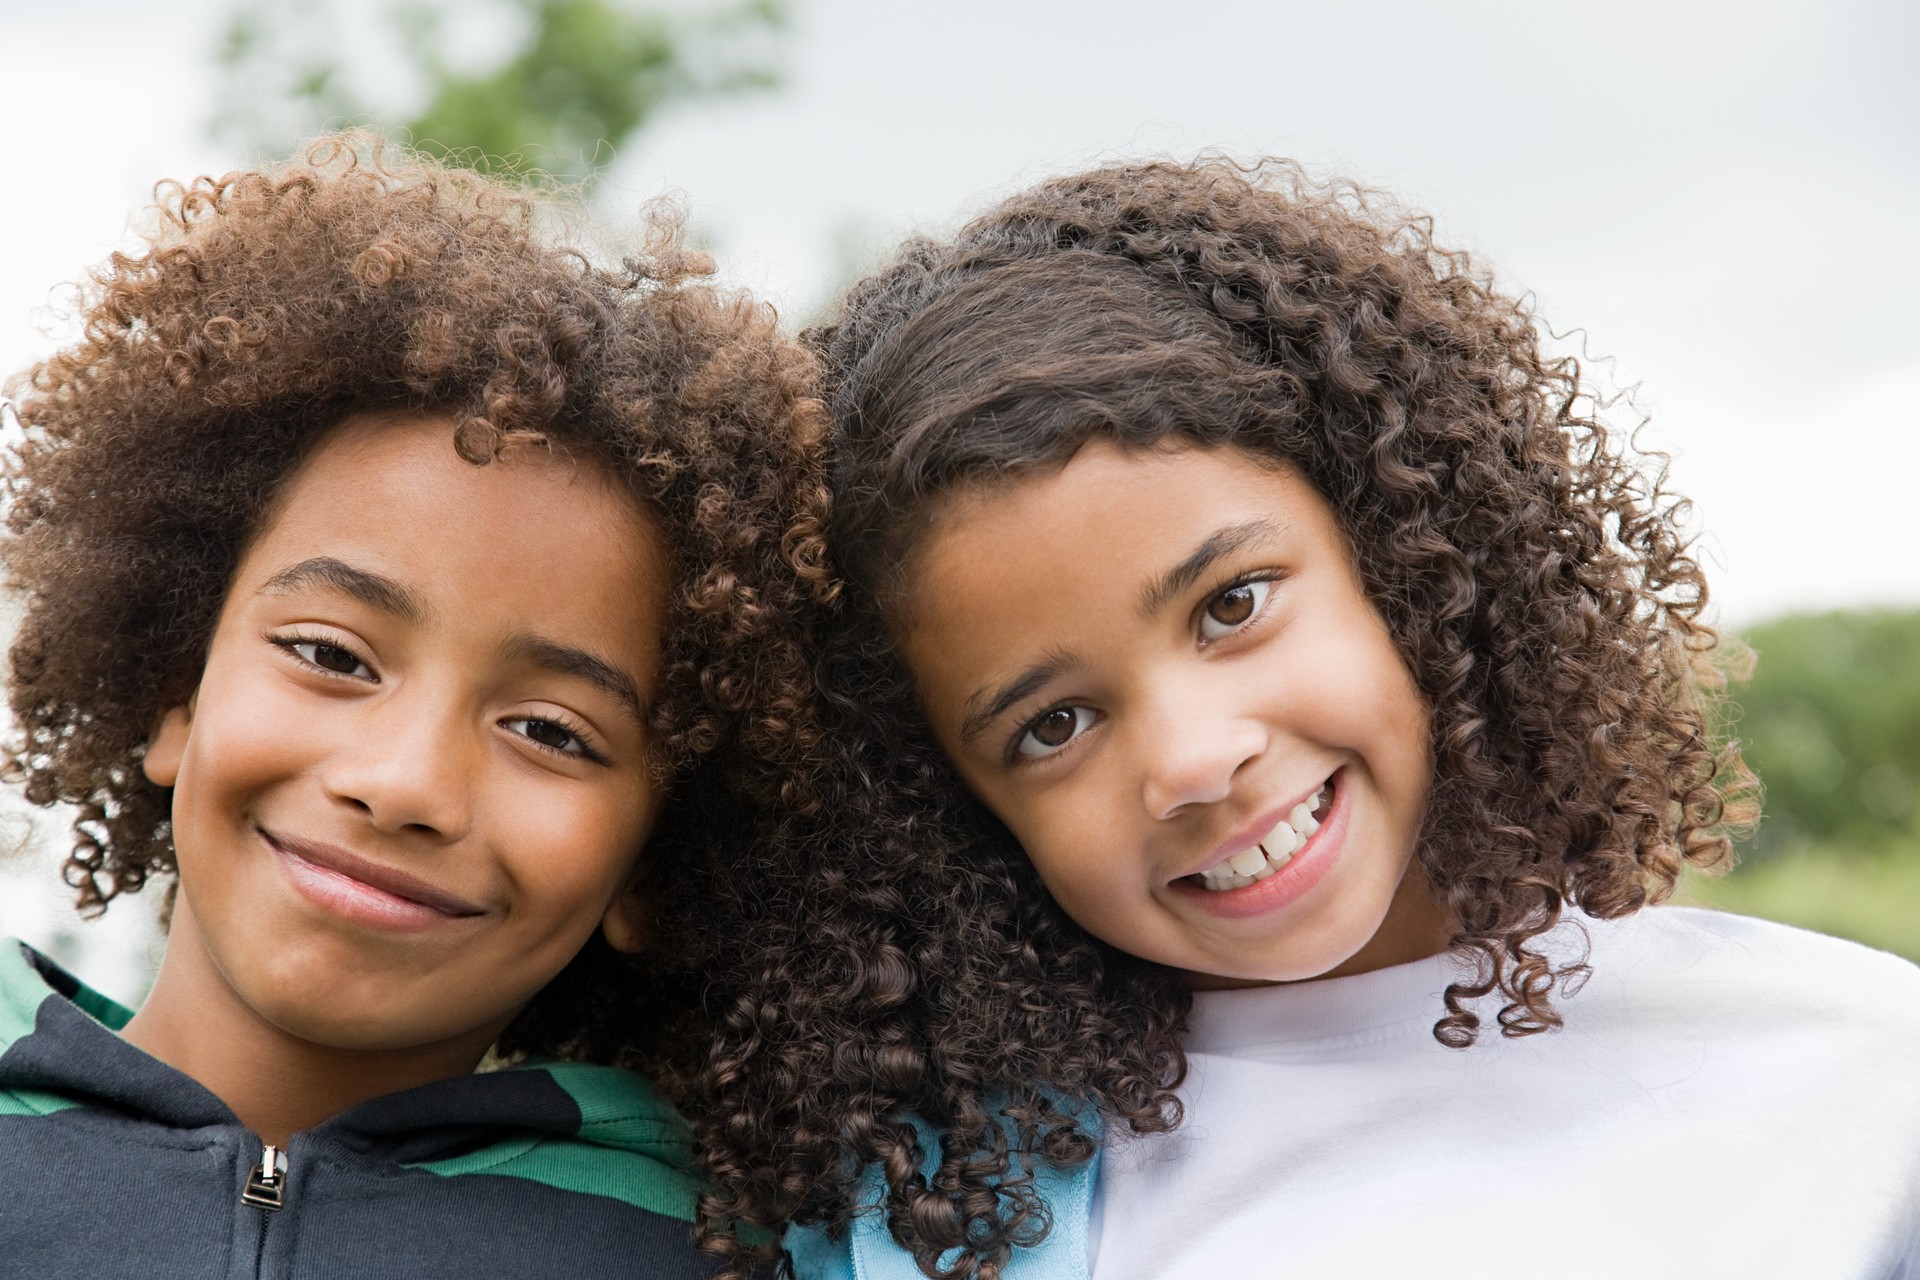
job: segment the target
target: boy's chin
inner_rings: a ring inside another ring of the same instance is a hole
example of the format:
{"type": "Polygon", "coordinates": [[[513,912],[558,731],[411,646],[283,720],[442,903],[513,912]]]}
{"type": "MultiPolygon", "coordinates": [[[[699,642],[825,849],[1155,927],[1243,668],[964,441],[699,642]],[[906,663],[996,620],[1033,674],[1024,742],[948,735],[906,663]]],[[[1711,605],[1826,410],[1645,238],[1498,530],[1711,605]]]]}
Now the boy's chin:
{"type": "Polygon", "coordinates": [[[282,1034],[316,1048],[343,1053],[374,1055],[396,1055],[465,1047],[477,1055],[490,1045],[528,1002],[517,993],[483,992],[452,993],[428,983],[280,983],[263,974],[260,983],[242,983],[236,993],[256,1016],[282,1034]],[[511,994],[513,1003],[502,1005],[501,996],[511,994]]]}
{"type": "Polygon", "coordinates": [[[357,1021],[345,1018],[298,1016],[274,1022],[284,1034],[320,1049],[347,1054],[404,1056],[410,1053],[469,1045],[474,1053],[483,1053],[514,1018],[518,1008],[477,1024],[461,1023],[442,1027],[396,1026],[391,1019],[357,1021]]]}

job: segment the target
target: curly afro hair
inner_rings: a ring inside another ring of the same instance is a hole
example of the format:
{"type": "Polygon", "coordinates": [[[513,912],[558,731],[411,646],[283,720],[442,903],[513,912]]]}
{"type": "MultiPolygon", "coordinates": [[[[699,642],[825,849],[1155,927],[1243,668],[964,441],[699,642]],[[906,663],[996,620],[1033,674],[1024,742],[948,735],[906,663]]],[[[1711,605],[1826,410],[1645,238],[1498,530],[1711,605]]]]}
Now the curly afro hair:
{"type": "Polygon", "coordinates": [[[757,815],[811,802],[799,768],[816,742],[803,620],[827,586],[822,538],[826,507],[818,445],[826,427],[808,354],[778,333],[771,310],[702,282],[706,260],[680,249],[670,215],[656,215],[646,250],[606,270],[542,232],[545,204],[498,182],[350,135],[333,135],[285,167],[160,186],[145,246],[110,258],[84,292],[84,337],[13,381],[24,435],[10,451],[5,569],[26,610],[11,651],[9,768],[30,802],[78,809],[65,877],[92,910],[175,870],[169,791],[147,781],[139,763],[157,719],[194,690],[232,572],[278,492],[319,440],[347,415],[385,411],[442,415],[461,458],[484,466],[512,441],[544,440],[605,468],[661,519],[676,570],[653,727],[674,778],[648,857],[658,897],[657,947],[631,962],[597,938],[522,1014],[500,1047],[630,1062],[672,1085],[696,1073],[707,1045],[698,1006],[703,877],[717,847],[748,840],[757,815]]]}
{"type": "Polygon", "coordinates": [[[1572,978],[1534,944],[1570,908],[1616,918],[1668,894],[1685,862],[1712,867],[1728,855],[1726,828],[1749,811],[1751,775],[1710,733],[1717,675],[1703,578],[1677,525],[1685,506],[1664,489],[1664,463],[1609,431],[1578,361],[1544,351],[1538,318],[1462,254],[1435,245],[1429,221],[1361,188],[1315,182],[1293,164],[1214,161],[1107,168],[1053,181],[1006,201],[944,243],[918,239],[849,294],[839,318],[807,335],[824,357],[833,424],[831,541],[847,590],[816,670],[838,754],[835,807],[865,824],[824,823],[821,855],[763,869],[759,901],[780,907],[739,927],[755,939],[756,981],[723,1023],[714,1080],[727,1125],[708,1127],[718,1212],[844,1228],[876,1178],[892,1235],[930,1276],[993,1275],[1049,1222],[1030,1177],[1034,1161],[1073,1163],[1092,1156],[1103,1121],[1150,1133],[1177,1123],[1187,993],[1171,974],[1092,938],[1061,912],[1006,831],[970,797],[923,725],[911,678],[890,651],[886,610],[942,495],[1060,466],[1088,439],[1239,449],[1299,469],[1337,512],[1365,585],[1430,709],[1435,776],[1417,855],[1447,911],[1466,974],[1435,1009],[1438,1040],[1463,1047],[1480,1032],[1480,998],[1493,997],[1503,1034],[1523,1037],[1558,1025],[1553,993],[1572,978]],[[915,1117],[942,1130],[936,1151],[923,1144],[915,1117]]]}

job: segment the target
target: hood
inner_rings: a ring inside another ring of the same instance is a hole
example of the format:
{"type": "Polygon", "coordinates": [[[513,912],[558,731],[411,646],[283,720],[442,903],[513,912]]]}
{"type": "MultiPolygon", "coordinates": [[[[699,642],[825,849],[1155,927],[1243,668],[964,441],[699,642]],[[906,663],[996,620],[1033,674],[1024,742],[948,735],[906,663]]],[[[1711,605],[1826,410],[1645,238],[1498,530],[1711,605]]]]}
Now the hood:
{"type": "MultiPolygon", "coordinates": [[[[440,1175],[488,1174],[524,1178],[566,1190],[603,1195],[691,1221],[699,1188],[690,1173],[691,1153],[688,1126],[644,1078],[621,1069],[555,1060],[534,1060],[378,1097],[338,1114],[293,1141],[337,1143],[364,1154],[440,1175]]],[[[132,1012],[92,990],[24,943],[0,940],[0,1109],[47,1113],[77,1106],[102,1106],[177,1128],[241,1125],[226,1105],[199,1084],[116,1035],[132,1012]]]]}

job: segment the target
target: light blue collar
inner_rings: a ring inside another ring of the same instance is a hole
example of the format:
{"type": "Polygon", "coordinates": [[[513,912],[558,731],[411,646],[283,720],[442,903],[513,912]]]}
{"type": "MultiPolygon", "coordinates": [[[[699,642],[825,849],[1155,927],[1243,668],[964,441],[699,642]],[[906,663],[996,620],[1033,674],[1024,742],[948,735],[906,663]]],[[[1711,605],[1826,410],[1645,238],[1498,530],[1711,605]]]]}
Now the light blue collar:
{"type": "MultiPolygon", "coordinates": [[[[926,1280],[908,1252],[896,1243],[889,1232],[883,1207],[884,1191],[877,1171],[870,1171],[862,1186],[864,1209],[855,1215],[847,1238],[830,1242],[819,1228],[790,1230],[782,1244],[791,1252],[798,1280],[926,1280]]],[[[1090,1227],[1100,1160],[1099,1153],[1084,1165],[1064,1171],[1042,1162],[1034,1172],[1034,1187],[1050,1210],[1052,1222],[1046,1237],[1037,1245],[1015,1249],[1007,1267],[1000,1273],[1003,1280],[1087,1280],[1091,1273],[1090,1227]]],[[[916,1120],[929,1175],[933,1172],[939,1149],[938,1132],[916,1120]]],[[[951,1265],[952,1257],[942,1257],[942,1266],[951,1265]]]]}

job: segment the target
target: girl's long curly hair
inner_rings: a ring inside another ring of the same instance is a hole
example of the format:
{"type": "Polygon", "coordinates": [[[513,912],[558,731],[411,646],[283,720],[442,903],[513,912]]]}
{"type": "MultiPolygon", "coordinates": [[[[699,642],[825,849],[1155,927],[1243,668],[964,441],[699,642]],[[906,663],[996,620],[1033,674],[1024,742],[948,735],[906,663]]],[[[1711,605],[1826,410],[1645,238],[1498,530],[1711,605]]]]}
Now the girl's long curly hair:
{"type": "Polygon", "coordinates": [[[1707,587],[1677,524],[1686,506],[1664,488],[1664,462],[1609,430],[1577,360],[1547,352],[1531,305],[1502,293],[1465,255],[1435,245],[1430,222],[1365,189],[1315,182],[1293,164],[1210,161],[1108,168],[1053,181],[1008,200],[946,241],[916,240],[849,294],[840,317],[809,335],[825,359],[834,430],[832,544],[848,589],[817,668],[839,757],[834,806],[850,823],[823,824],[820,851],[762,871],[752,991],[722,1024],[715,1080],[729,1122],[709,1130],[722,1213],[846,1228],[876,1174],[891,1233],[929,1275],[993,1275],[1049,1221],[1029,1178],[1034,1161],[1084,1161],[1096,1148],[1099,1119],[1149,1133],[1176,1124],[1187,994],[1168,973],[1091,938],[1057,908],[1009,835],[968,794],[933,742],[888,637],[886,606],[941,496],[1060,466],[1089,438],[1234,449],[1299,468],[1338,513],[1366,588],[1430,708],[1435,774],[1417,857],[1452,919],[1466,975],[1447,989],[1433,1033],[1450,1047],[1472,1043],[1488,996],[1508,1037],[1557,1027],[1553,993],[1571,979],[1535,943],[1568,909],[1617,918],[1668,895],[1685,863],[1712,867],[1728,857],[1726,826],[1748,814],[1752,777],[1710,734],[1716,634],[1702,616],[1707,587]],[[938,1150],[922,1149],[912,1117],[939,1128],[938,1150]]]}
{"type": "Polygon", "coordinates": [[[520,1016],[501,1048],[632,1062],[672,1086],[697,1074],[707,1046],[697,975],[712,937],[701,918],[715,861],[751,836],[757,816],[813,803],[803,762],[817,746],[805,621],[825,592],[825,491],[818,447],[825,428],[811,357],[777,331],[771,310],[704,283],[705,260],[680,248],[670,214],[656,216],[646,248],[612,269],[599,268],[543,229],[552,202],[356,135],[335,135],[284,167],[161,185],[143,246],[111,257],[82,291],[82,338],[12,381],[24,434],[8,448],[6,576],[26,608],[9,656],[14,731],[4,758],[29,801],[78,811],[64,873],[82,908],[95,909],[174,871],[169,791],[147,781],[139,763],[157,719],[193,692],[233,570],[287,480],[336,422],[365,411],[444,416],[459,456],[484,466],[506,445],[543,442],[605,469],[660,519],[675,573],[653,729],[672,773],[669,801],[647,853],[658,945],[631,962],[597,939],[520,1016]]]}

